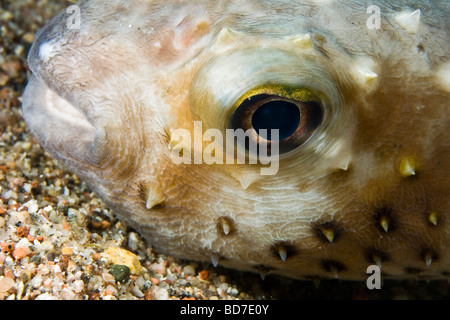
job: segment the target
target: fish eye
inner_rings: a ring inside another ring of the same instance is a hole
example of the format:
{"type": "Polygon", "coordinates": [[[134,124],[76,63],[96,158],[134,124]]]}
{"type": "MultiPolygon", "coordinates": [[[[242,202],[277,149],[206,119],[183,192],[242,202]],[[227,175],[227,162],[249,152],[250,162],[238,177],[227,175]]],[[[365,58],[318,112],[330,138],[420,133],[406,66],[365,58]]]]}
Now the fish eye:
{"type": "Polygon", "coordinates": [[[305,143],[308,139],[313,134],[320,124],[322,119],[323,113],[321,105],[317,102],[306,99],[306,101],[298,100],[294,97],[288,97],[282,94],[263,94],[247,95],[239,104],[231,117],[231,126],[234,130],[241,129],[245,131],[253,129],[256,133],[258,142],[266,140],[269,143],[276,139],[278,140],[280,153],[285,153],[295,149],[305,143]],[[272,136],[273,130],[278,130],[278,135],[274,137],[272,136]]]}
{"type": "Polygon", "coordinates": [[[341,102],[341,96],[337,87],[334,76],[327,64],[319,63],[316,56],[301,52],[291,52],[276,48],[263,48],[259,47],[233,51],[227,54],[220,54],[208,60],[196,73],[189,90],[189,104],[192,117],[197,121],[202,121],[203,128],[219,130],[227,135],[227,144],[223,151],[246,156],[251,160],[263,159],[266,152],[272,156],[272,151],[276,152],[285,159],[309,159],[309,155],[330,147],[337,137],[329,133],[339,129],[339,121],[347,121],[349,110],[341,102]]]}

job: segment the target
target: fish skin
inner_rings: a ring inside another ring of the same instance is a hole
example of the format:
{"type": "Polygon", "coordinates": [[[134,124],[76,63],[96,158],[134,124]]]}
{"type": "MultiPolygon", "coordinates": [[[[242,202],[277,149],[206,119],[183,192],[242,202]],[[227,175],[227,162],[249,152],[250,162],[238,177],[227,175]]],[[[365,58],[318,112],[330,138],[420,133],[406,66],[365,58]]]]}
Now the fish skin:
{"type": "Polygon", "coordinates": [[[33,74],[23,96],[23,112],[26,123],[44,148],[85,181],[121,217],[142,234],[155,249],[182,258],[207,261],[232,268],[304,279],[333,278],[356,280],[367,278],[366,270],[369,265],[380,264],[384,277],[395,279],[417,278],[430,279],[447,278],[450,273],[450,200],[449,76],[450,44],[449,5],[443,1],[371,1],[380,8],[381,24],[377,31],[367,28],[367,5],[358,1],[111,1],[88,0],[79,2],[82,22],[79,29],[69,29],[66,24],[71,14],[63,11],[38,32],[28,58],[33,74]],[[184,127],[194,136],[194,120],[202,120],[204,128],[222,128],[232,98],[267,80],[267,73],[254,74],[259,61],[273,63],[272,77],[301,82],[322,91],[329,101],[324,122],[309,140],[281,161],[278,173],[272,176],[259,175],[260,165],[240,165],[174,164],[171,158],[170,133],[184,127]],[[420,21],[404,19],[404,13],[412,13],[420,8],[420,21]],[[274,54],[281,59],[270,62],[274,54]]]}

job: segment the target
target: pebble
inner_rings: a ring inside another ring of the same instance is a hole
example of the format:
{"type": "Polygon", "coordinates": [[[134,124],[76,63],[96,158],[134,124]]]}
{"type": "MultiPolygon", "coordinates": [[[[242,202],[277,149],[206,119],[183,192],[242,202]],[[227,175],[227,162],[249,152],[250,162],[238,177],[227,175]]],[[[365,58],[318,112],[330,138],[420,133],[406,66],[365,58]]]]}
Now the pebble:
{"type": "Polygon", "coordinates": [[[164,276],[166,275],[166,268],[164,264],[162,263],[154,263],[149,266],[149,269],[157,274],[164,276]]]}
{"type": "Polygon", "coordinates": [[[23,66],[20,60],[16,58],[17,59],[12,59],[9,61],[7,61],[0,66],[1,69],[6,73],[9,78],[18,78],[20,74],[23,69],[23,66]]]}
{"type": "Polygon", "coordinates": [[[210,271],[206,270],[202,270],[199,274],[200,279],[205,281],[209,278],[211,274],[210,271]]]}
{"type": "Polygon", "coordinates": [[[12,289],[15,283],[16,282],[12,279],[8,277],[2,277],[4,276],[0,277],[0,293],[5,293],[12,289]]]}
{"type": "Polygon", "coordinates": [[[65,246],[61,249],[61,253],[64,255],[72,255],[73,253],[72,249],[66,246],[65,246]]]}
{"type": "Polygon", "coordinates": [[[114,276],[112,274],[106,272],[102,273],[102,275],[103,280],[107,283],[111,283],[114,284],[115,280],[114,276]]]}
{"type": "Polygon", "coordinates": [[[6,224],[6,222],[4,218],[0,216],[0,228],[4,227],[6,224]]]}
{"type": "Polygon", "coordinates": [[[34,299],[37,300],[59,300],[58,298],[54,296],[49,293],[43,293],[39,295],[34,299]]]}
{"type": "Polygon", "coordinates": [[[19,260],[27,256],[29,252],[29,251],[28,247],[19,247],[15,249],[13,253],[13,257],[17,260],[19,260]]]}
{"type": "Polygon", "coordinates": [[[27,237],[29,233],[30,229],[31,228],[24,226],[22,226],[17,228],[16,232],[19,237],[27,237]]]}
{"type": "Polygon", "coordinates": [[[30,32],[28,32],[24,34],[22,38],[24,42],[29,43],[27,44],[31,44],[33,42],[34,38],[34,33],[30,32]]]}
{"type": "Polygon", "coordinates": [[[11,224],[21,226],[29,225],[32,222],[30,214],[26,211],[22,211],[16,212],[18,211],[12,211],[14,212],[10,212],[10,217],[9,224],[11,224]]]}
{"type": "Polygon", "coordinates": [[[105,292],[106,296],[110,295],[111,296],[116,296],[118,295],[118,291],[117,290],[113,285],[108,285],[106,288],[104,294],[105,292]]]}
{"type": "Polygon", "coordinates": [[[23,294],[25,287],[24,283],[22,282],[24,281],[20,281],[17,286],[17,293],[16,295],[18,300],[21,300],[21,298],[23,294]]]}
{"type": "Polygon", "coordinates": [[[149,293],[152,300],[169,300],[170,297],[167,289],[160,287],[156,286],[152,286],[149,290],[149,293]]]}
{"type": "MultiPolygon", "coordinates": [[[[24,204],[25,208],[26,207],[29,214],[34,214],[38,211],[39,207],[36,200],[31,200],[24,204]]],[[[31,192],[31,190],[27,191],[28,192],[31,192]]],[[[29,183],[30,187],[31,188],[31,183],[30,185],[29,183]]]]}
{"type": "Polygon", "coordinates": [[[130,289],[131,295],[132,293],[135,297],[139,298],[143,298],[145,297],[144,293],[140,290],[138,286],[132,285],[130,289]]]}
{"type": "Polygon", "coordinates": [[[15,248],[15,247],[14,243],[6,242],[4,242],[0,244],[1,249],[4,254],[8,254],[12,252],[15,248]]]}
{"type": "Polygon", "coordinates": [[[42,276],[38,274],[39,275],[37,275],[31,279],[30,284],[35,288],[39,288],[42,284],[43,280],[42,276]]]}
{"type": "Polygon", "coordinates": [[[138,275],[142,273],[142,267],[138,258],[135,254],[125,249],[120,248],[116,247],[111,247],[106,249],[104,253],[104,257],[108,260],[109,263],[114,264],[125,265],[131,270],[131,274],[138,275]]]}
{"type": "Polygon", "coordinates": [[[142,248],[145,248],[145,244],[141,237],[136,233],[134,232],[130,232],[128,236],[128,247],[133,251],[137,251],[142,248]]]}
{"type": "Polygon", "coordinates": [[[124,283],[128,281],[130,277],[130,269],[129,267],[125,265],[116,264],[111,266],[109,271],[111,275],[113,275],[115,281],[119,282],[124,283]]]}
{"type": "Polygon", "coordinates": [[[188,265],[183,268],[183,271],[185,275],[195,276],[196,274],[195,268],[191,265],[188,265]]]}
{"type": "Polygon", "coordinates": [[[67,288],[63,288],[60,293],[62,299],[65,300],[81,300],[81,299],[80,295],[76,293],[72,290],[67,288]]]}

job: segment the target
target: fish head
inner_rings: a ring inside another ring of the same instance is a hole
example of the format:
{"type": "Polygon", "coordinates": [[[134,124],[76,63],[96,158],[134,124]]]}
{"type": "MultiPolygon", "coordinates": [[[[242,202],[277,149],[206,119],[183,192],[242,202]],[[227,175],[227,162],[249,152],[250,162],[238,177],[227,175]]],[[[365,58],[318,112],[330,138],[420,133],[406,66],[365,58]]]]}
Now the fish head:
{"type": "Polygon", "coordinates": [[[153,248],[181,258],[210,261],[232,268],[306,279],[324,278],[364,279],[368,265],[377,265],[388,278],[400,279],[420,276],[429,279],[447,277],[450,270],[449,244],[450,140],[448,136],[450,83],[448,6],[443,1],[399,2],[375,1],[370,8],[356,1],[110,1],[88,0],[57,15],[38,33],[28,59],[33,74],[24,94],[23,111],[27,125],[45,149],[85,181],[116,213],[144,236],[153,248]]]}

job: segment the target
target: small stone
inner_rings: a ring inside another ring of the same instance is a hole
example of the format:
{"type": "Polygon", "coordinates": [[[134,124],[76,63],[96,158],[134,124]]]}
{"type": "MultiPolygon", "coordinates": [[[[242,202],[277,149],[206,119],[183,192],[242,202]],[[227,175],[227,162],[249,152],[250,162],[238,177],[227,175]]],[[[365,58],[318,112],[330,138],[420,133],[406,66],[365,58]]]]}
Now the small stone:
{"type": "Polygon", "coordinates": [[[163,277],[166,273],[166,268],[164,264],[154,263],[156,264],[151,264],[149,267],[149,269],[157,274],[163,275],[163,277]]]}
{"type": "Polygon", "coordinates": [[[30,44],[33,42],[34,38],[34,33],[30,32],[25,33],[22,37],[22,40],[27,43],[30,44]]]}
{"type": "Polygon", "coordinates": [[[13,253],[13,257],[17,260],[19,260],[27,256],[29,252],[29,251],[28,247],[19,247],[15,249],[13,253]]]}
{"type": "Polygon", "coordinates": [[[1,72],[0,73],[0,86],[2,86],[6,85],[9,80],[9,76],[1,72]]]}
{"type": "Polygon", "coordinates": [[[185,275],[195,276],[196,274],[195,268],[191,265],[188,265],[183,268],[183,271],[185,275]]]}
{"type": "Polygon", "coordinates": [[[26,239],[28,238],[23,238],[19,240],[15,245],[16,248],[23,247],[29,247],[33,244],[31,243],[26,239]]]}
{"type": "Polygon", "coordinates": [[[79,300],[81,299],[80,295],[71,290],[67,288],[63,288],[60,293],[62,299],[65,300],[79,300]]]}
{"type": "MultiPolygon", "coordinates": [[[[39,207],[36,200],[31,200],[26,203],[23,205],[27,207],[27,210],[29,214],[33,214],[37,212],[39,208],[39,207]]],[[[27,192],[31,192],[31,190],[27,192]]],[[[31,188],[31,185],[30,186],[31,188]]]]}
{"type": "MultiPolygon", "coordinates": [[[[23,191],[24,189],[26,193],[31,193],[32,187],[30,183],[25,183],[22,188],[23,188],[23,191]]],[[[32,213],[30,211],[30,208],[28,208],[28,213],[32,213]]]]}
{"type": "Polygon", "coordinates": [[[84,282],[81,280],[75,280],[73,284],[73,288],[76,293],[80,293],[85,290],[84,282]]]}
{"type": "Polygon", "coordinates": [[[226,276],[224,275],[219,275],[218,278],[220,283],[226,283],[226,276]]]}
{"type": "Polygon", "coordinates": [[[19,212],[14,212],[10,213],[10,218],[9,223],[12,224],[22,226],[28,225],[32,222],[30,214],[26,211],[21,211],[19,212]]]}
{"type": "Polygon", "coordinates": [[[4,276],[13,279],[15,278],[14,273],[12,269],[9,269],[4,271],[4,276]]]}
{"type": "Polygon", "coordinates": [[[108,262],[112,264],[125,265],[130,269],[131,274],[138,275],[142,272],[142,267],[138,258],[136,255],[129,251],[121,248],[111,247],[105,250],[103,255],[108,261],[108,262]]]}
{"type": "Polygon", "coordinates": [[[130,277],[130,269],[129,267],[125,265],[115,264],[110,267],[109,273],[114,276],[115,281],[122,283],[124,283],[128,281],[130,277]]]}
{"type": "Polygon", "coordinates": [[[151,298],[151,300],[169,300],[169,296],[170,297],[168,292],[167,289],[160,287],[156,286],[152,286],[149,290],[149,294],[151,298]]]}
{"type": "Polygon", "coordinates": [[[133,285],[132,285],[130,289],[130,293],[133,295],[138,298],[144,298],[145,296],[143,292],[142,294],[142,291],[137,287],[139,286],[133,285]]]}
{"type": "Polygon", "coordinates": [[[105,288],[104,292],[105,296],[116,296],[118,295],[118,291],[117,290],[114,286],[110,285],[109,285],[105,288]]]}
{"type": "Polygon", "coordinates": [[[9,11],[5,11],[1,10],[3,11],[1,15],[0,14],[0,19],[6,22],[12,20],[14,17],[13,13],[9,11]]]}
{"type": "Polygon", "coordinates": [[[202,270],[199,274],[200,279],[205,281],[209,278],[211,274],[210,271],[206,270],[202,270]]]}
{"type": "Polygon", "coordinates": [[[25,226],[21,226],[16,229],[16,232],[18,236],[24,238],[22,237],[27,237],[29,233],[30,230],[31,229],[25,226]]]}
{"type": "Polygon", "coordinates": [[[113,275],[109,273],[105,272],[103,272],[102,275],[102,279],[107,283],[114,283],[115,281],[115,279],[113,275]]]}
{"type": "Polygon", "coordinates": [[[1,249],[4,254],[8,254],[14,251],[15,247],[14,243],[6,242],[4,242],[0,244],[1,249]]]}
{"type": "Polygon", "coordinates": [[[12,190],[7,190],[3,195],[4,198],[8,200],[11,199],[18,199],[18,195],[16,191],[12,190]]]}
{"type": "Polygon", "coordinates": [[[37,300],[58,300],[58,298],[48,293],[43,293],[39,295],[34,299],[37,300]]]}
{"type": "Polygon", "coordinates": [[[10,290],[14,286],[15,282],[14,280],[8,277],[1,277],[0,282],[0,293],[4,293],[10,290]]]}
{"type": "Polygon", "coordinates": [[[239,295],[239,291],[235,288],[232,288],[230,292],[231,295],[235,297],[239,295]]]}
{"type": "Polygon", "coordinates": [[[43,285],[46,287],[51,287],[51,286],[53,282],[53,280],[49,278],[47,279],[43,282],[43,285]]]}
{"type": "Polygon", "coordinates": [[[145,245],[143,241],[139,236],[138,234],[134,232],[130,232],[128,236],[128,247],[135,252],[142,248],[145,248],[145,245]]]}
{"type": "Polygon", "coordinates": [[[23,69],[23,68],[22,64],[18,58],[14,59],[10,59],[12,60],[6,62],[1,65],[1,69],[11,78],[18,78],[23,69]]]}
{"type": "Polygon", "coordinates": [[[21,300],[25,287],[25,285],[23,281],[20,281],[17,286],[17,300],[21,300]]]}
{"type": "Polygon", "coordinates": [[[65,246],[61,249],[61,253],[64,255],[72,255],[73,253],[72,249],[66,246],[65,246]]]}

